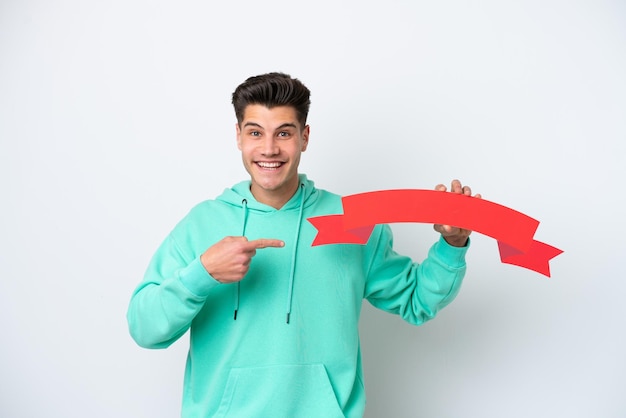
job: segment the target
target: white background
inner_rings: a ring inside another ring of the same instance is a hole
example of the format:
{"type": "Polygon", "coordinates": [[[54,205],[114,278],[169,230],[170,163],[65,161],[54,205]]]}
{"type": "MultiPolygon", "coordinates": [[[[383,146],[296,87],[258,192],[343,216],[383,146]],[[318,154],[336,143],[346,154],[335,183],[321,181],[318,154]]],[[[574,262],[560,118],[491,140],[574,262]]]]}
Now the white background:
{"type": "MultiPolygon", "coordinates": [[[[416,328],[364,304],[361,329],[368,403],[366,417],[626,417],[626,302],[624,203],[626,172],[626,5],[620,1],[328,1],[292,2],[271,0],[226,2],[113,0],[108,2],[4,0],[0,1],[0,417],[178,417],[187,337],[165,351],[139,349],[128,335],[125,317],[128,301],[154,250],[177,221],[195,204],[246,178],[237,150],[230,94],[248,76],[277,69],[298,77],[312,89],[311,142],[300,166],[318,186],[344,195],[389,188],[429,188],[457,177],[488,199],[529,214],[541,222],[535,238],[566,251],[552,261],[552,278],[499,262],[495,240],[474,233],[466,280],[458,299],[430,323],[416,328]]],[[[394,225],[398,250],[420,260],[437,236],[429,225],[394,225]]]]}

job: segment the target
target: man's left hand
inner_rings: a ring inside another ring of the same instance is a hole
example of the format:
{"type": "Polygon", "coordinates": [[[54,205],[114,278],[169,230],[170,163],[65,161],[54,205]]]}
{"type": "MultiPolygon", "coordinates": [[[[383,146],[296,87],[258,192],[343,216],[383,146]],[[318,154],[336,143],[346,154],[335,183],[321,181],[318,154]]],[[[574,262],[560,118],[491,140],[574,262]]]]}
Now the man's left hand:
{"type": "MultiPolygon", "coordinates": [[[[434,229],[441,234],[448,244],[453,246],[462,247],[466,245],[468,238],[472,231],[448,225],[435,224],[434,229]]],[[[463,186],[460,181],[455,179],[451,183],[450,192],[453,193],[463,194],[467,196],[472,196],[471,188],[468,186],[463,186]]],[[[447,191],[446,185],[440,184],[435,187],[435,190],[445,192],[447,191]]],[[[475,194],[474,198],[481,198],[481,194],[475,194]]]]}

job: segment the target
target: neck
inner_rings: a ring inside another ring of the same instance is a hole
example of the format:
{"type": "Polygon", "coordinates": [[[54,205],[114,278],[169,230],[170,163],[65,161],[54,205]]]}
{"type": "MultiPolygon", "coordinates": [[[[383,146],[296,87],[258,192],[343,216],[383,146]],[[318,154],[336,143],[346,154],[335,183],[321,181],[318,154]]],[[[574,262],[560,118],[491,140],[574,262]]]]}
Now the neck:
{"type": "Polygon", "coordinates": [[[254,183],[251,184],[250,190],[255,199],[260,203],[270,206],[278,210],[282,208],[296,193],[299,187],[299,182],[297,182],[287,190],[281,191],[268,192],[256,187],[254,183]]]}

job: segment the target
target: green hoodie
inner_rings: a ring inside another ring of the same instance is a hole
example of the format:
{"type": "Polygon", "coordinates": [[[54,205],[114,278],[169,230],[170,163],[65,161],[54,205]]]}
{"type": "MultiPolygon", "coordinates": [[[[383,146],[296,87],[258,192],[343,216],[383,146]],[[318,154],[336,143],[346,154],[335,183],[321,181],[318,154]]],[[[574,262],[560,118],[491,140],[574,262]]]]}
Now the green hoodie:
{"type": "Polygon", "coordinates": [[[166,348],[190,329],[190,347],[185,372],[182,417],[236,417],[307,418],[362,417],[366,401],[361,364],[358,324],[363,297],[382,310],[397,314],[410,323],[418,325],[430,319],[457,295],[464,273],[466,248],[451,247],[441,239],[431,247],[428,257],[419,265],[393,251],[391,229],[386,225],[376,226],[367,245],[342,244],[311,246],[317,230],[305,219],[316,216],[342,213],[341,197],[317,188],[304,175],[300,175],[301,188],[279,211],[256,201],[250,191],[250,181],[239,183],[216,199],[200,203],[174,228],[153,257],[142,282],[133,293],[127,316],[131,335],[140,346],[148,348],[166,348]],[[250,239],[271,238],[284,240],[285,247],[258,249],[245,279],[237,284],[220,284],[209,275],[198,259],[205,250],[225,237],[242,235],[250,239]]]}

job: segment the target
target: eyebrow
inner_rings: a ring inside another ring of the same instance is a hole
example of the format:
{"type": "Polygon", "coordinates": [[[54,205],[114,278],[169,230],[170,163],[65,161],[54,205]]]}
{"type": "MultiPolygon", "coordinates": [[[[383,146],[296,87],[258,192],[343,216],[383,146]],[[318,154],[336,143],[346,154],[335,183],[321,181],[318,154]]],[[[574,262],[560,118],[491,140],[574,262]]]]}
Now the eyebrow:
{"type": "MultiPolygon", "coordinates": [[[[297,128],[296,124],[292,123],[284,123],[278,127],[277,126],[277,130],[278,130],[290,127],[296,129],[298,129],[297,128]]],[[[255,122],[247,122],[242,126],[246,127],[250,127],[249,126],[253,127],[257,127],[263,129],[264,129],[261,125],[255,122]]]]}

